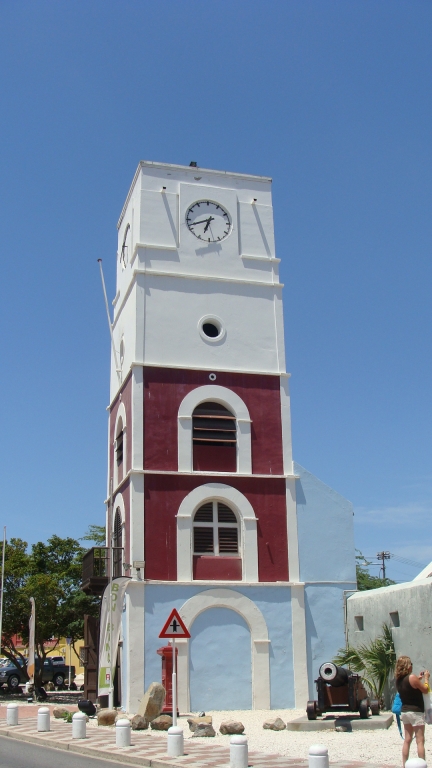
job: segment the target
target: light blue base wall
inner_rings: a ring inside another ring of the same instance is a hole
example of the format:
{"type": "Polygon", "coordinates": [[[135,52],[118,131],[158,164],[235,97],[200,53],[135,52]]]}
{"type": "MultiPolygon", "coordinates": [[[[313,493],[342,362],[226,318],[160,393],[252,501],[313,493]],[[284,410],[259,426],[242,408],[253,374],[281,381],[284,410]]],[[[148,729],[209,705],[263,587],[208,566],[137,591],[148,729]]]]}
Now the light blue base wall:
{"type": "Polygon", "coordinates": [[[305,598],[309,694],[311,698],[316,698],[315,682],[320,664],[333,659],[339,649],[345,645],[344,590],[356,589],[355,552],[352,504],[296,463],[294,472],[300,477],[296,482],[297,514],[300,569],[300,579],[305,582],[305,598]]]}
{"type": "MultiPolygon", "coordinates": [[[[190,645],[191,650],[190,667],[191,710],[251,708],[251,646],[249,630],[243,619],[235,612],[225,608],[216,608],[205,611],[197,617],[191,628],[192,639],[190,645]]],[[[262,613],[267,624],[269,637],[271,709],[294,707],[291,601],[290,587],[244,586],[240,584],[232,590],[244,595],[253,601],[262,613]]],[[[172,608],[180,610],[185,601],[212,586],[178,586],[172,585],[145,585],[145,689],[152,682],[161,680],[161,660],[156,650],[165,644],[158,636],[172,608]]]]}
{"type": "Polygon", "coordinates": [[[210,710],[214,708],[214,702],[224,702],[229,698],[230,709],[252,709],[251,653],[250,631],[244,619],[235,611],[225,608],[214,608],[206,611],[198,616],[192,627],[193,634],[190,651],[190,711],[210,710]]]}
{"type": "Polygon", "coordinates": [[[307,647],[307,656],[309,687],[309,695],[311,699],[316,699],[316,687],[314,681],[317,677],[319,668],[323,663],[333,660],[338,650],[345,645],[344,604],[343,606],[344,589],[352,589],[350,584],[321,584],[319,585],[307,585],[305,589],[305,600],[307,647]]]}
{"type": "Polygon", "coordinates": [[[300,565],[300,579],[304,582],[348,582],[351,587],[356,584],[354,533],[352,504],[295,462],[294,467],[295,474],[300,477],[296,482],[297,518],[300,565]]]}

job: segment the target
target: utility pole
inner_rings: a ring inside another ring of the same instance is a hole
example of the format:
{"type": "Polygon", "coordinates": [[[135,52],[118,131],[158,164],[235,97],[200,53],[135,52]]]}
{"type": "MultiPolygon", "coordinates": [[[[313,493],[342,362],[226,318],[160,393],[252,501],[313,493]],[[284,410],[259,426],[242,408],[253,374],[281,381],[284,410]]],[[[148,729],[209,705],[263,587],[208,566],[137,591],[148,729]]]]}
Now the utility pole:
{"type": "Polygon", "coordinates": [[[377,559],[382,562],[381,563],[382,577],[384,581],[386,577],[386,568],[385,561],[390,559],[391,555],[390,552],[386,551],[382,551],[377,553],[377,559]]]}

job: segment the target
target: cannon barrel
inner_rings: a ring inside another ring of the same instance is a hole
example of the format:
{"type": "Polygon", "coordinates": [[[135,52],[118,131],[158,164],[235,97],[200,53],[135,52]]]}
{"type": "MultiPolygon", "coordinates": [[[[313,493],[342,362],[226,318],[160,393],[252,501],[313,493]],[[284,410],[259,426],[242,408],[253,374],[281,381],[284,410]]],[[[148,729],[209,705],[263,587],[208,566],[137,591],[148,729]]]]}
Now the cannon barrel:
{"type": "Polygon", "coordinates": [[[339,687],[348,684],[348,677],[352,674],[351,671],[344,668],[336,666],[333,662],[328,662],[321,665],[319,671],[319,675],[323,681],[334,687],[339,687]]]}

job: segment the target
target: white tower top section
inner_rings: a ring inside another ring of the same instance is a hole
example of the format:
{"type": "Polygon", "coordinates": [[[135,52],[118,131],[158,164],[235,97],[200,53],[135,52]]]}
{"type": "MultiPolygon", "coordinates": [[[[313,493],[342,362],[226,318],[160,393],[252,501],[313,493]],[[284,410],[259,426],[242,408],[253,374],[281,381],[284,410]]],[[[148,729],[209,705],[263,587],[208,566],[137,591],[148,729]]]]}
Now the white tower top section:
{"type": "MultiPolygon", "coordinates": [[[[281,285],[278,278],[279,259],[275,257],[270,178],[144,161],[139,164],[118,223],[117,290],[114,302],[114,338],[122,368],[123,381],[132,364],[180,368],[280,374],[285,371],[281,285]]],[[[113,397],[118,388],[118,380],[112,362],[111,393],[113,397]]]]}

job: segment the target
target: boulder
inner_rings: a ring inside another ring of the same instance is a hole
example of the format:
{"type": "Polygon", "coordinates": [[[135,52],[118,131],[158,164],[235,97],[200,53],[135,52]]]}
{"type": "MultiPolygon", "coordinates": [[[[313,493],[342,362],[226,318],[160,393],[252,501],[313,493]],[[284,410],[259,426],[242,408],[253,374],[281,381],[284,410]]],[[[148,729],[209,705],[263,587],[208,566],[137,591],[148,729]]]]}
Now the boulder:
{"type": "Polygon", "coordinates": [[[97,714],[97,718],[98,726],[109,726],[114,725],[118,714],[116,710],[105,709],[101,709],[97,714]]]}
{"type": "Polygon", "coordinates": [[[132,717],[130,721],[131,723],[132,730],[143,730],[148,729],[148,723],[146,719],[141,715],[137,714],[132,717]]]}
{"type": "Polygon", "coordinates": [[[285,730],[286,726],[282,719],[278,717],[277,718],[273,720],[269,720],[264,722],[263,727],[265,729],[270,729],[276,731],[285,730]]]}
{"type": "Polygon", "coordinates": [[[154,730],[168,730],[172,725],[173,721],[171,716],[167,715],[162,715],[157,717],[150,722],[151,728],[154,730]]]}
{"type": "Polygon", "coordinates": [[[219,728],[219,732],[224,735],[231,734],[243,734],[245,727],[242,723],[238,721],[234,721],[230,720],[231,721],[225,721],[220,724],[219,728]]]}
{"type": "Polygon", "coordinates": [[[338,732],[352,732],[352,726],[350,721],[348,720],[343,720],[342,718],[338,718],[335,722],[335,731],[338,732]]]}
{"type": "Polygon", "coordinates": [[[212,724],[212,718],[211,716],[207,716],[203,715],[205,716],[192,717],[188,718],[187,721],[189,725],[190,731],[195,732],[197,725],[202,723],[207,724],[212,724]]]}
{"type": "MultiPolygon", "coordinates": [[[[70,710],[64,707],[54,707],[52,713],[54,717],[54,718],[61,719],[65,718],[69,714],[70,710]]],[[[77,711],[79,710],[75,710],[73,711],[77,711]]]]}
{"type": "Polygon", "coordinates": [[[211,724],[203,722],[197,723],[192,738],[199,737],[212,737],[216,736],[215,730],[211,724]]]}
{"type": "Polygon", "coordinates": [[[161,713],[164,704],[166,693],[165,688],[159,683],[152,682],[150,685],[140,703],[137,715],[138,714],[145,718],[149,722],[158,717],[161,713]]]}

